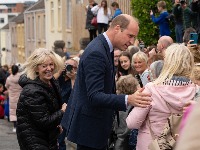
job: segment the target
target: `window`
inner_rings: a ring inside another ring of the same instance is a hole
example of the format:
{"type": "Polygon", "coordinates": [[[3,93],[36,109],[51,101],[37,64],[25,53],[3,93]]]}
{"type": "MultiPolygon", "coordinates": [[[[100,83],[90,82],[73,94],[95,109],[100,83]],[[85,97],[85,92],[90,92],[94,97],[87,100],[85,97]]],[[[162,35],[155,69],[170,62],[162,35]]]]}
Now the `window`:
{"type": "Polygon", "coordinates": [[[46,23],[45,19],[46,19],[45,15],[43,15],[43,36],[42,36],[44,41],[45,39],[46,41],[46,30],[45,25],[46,27],[46,23]]]}
{"type": "Polygon", "coordinates": [[[67,29],[71,29],[72,23],[72,1],[71,0],[67,0],[67,16],[66,14],[67,18],[66,20],[67,22],[66,21],[67,29]]]}
{"type": "Polygon", "coordinates": [[[61,8],[61,0],[58,0],[58,29],[61,30],[61,19],[62,15],[61,8]]]}
{"type": "Polygon", "coordinates": [[[38,36],[38,40],[41,40],[41,35],[42,37],[41,32],[42,34],[41,29],[42,25],[41,24],[41,19],[39,15],[38,17],[38,21],[37,25],[38,33],[36,34],[38,34],[37,38],[38,36]]]}
{"type": "Polygon", "coordinates": [[[76,0],[76,3],[79,4],[83,3],[83,0],[76,0]]]}
{"type": "Polygon", "coordinates": [[[32,27],[31,25],[32,29],[32,39],[36,38],[35,37],[35,23],[34,16],[32,16],[32,27]]]}
{"type": "Polygon", "coordinates": [[[12,9],[10,7],[8,10],[8,13],[11,13],[12,11],[12,9]]]}
{"type": "Polygon", "coordinates": [[[30,29],[31,25],[30,27],[31,23],[30,22],[30,17],[28,17],[27,22],[27,26],[26,26],[28,37],[29,41],[31,38],[31,34],[30,29]]]}
{"type": "Polygon", "coordinates": [[[0,18],[0,23],[3,24],[4,22],[4,18],[0,18]]]}
{"type": "Polygon", "coordinates": [[[51,30],[54,30],[54,4],[52,0],[51,5],[51,30]]]}

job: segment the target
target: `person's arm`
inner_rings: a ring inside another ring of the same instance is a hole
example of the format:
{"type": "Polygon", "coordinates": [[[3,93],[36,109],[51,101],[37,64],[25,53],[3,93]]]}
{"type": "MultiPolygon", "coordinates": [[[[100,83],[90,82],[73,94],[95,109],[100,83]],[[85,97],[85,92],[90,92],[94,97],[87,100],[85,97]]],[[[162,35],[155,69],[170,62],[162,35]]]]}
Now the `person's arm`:
{"type": "MultiPolygon", "coordinates": [[[[106,71],[111,71],[106,69],[108,69],[108,67],[106,63],[105,58],[101,53],[97,51],[93,51],[90,55],[88,55],[83,64],[80,64],[84,66],[84,69],[85,81],[87,92],[89,102],[92,106],[97,107],[101,107],[108,108],[116,110],[126,111],[125,96],[126,95],[122,95],[110,94],[105,93],[105,77],[106,71]]],[[[109,83],[112,84],[112,83],[113,82],[109,83]]]]}
{"type": "Polygon", "coordinates": [[[59,124],[62,118],[65,109],[61,108],[63,109],[57,111],[52,114],[49,111],[47,101],[45,98],[44,93],[41,91],[32,91],[35,89],[32,89],[27,88],[23,93],[23,95],[22,95],[27,109],[29,114],[31,119],[38,128],[42,130],[48,131],[48,130],[56,128],[59,124]],[[30,91],[31,90],[31,93],[30,91]]]}
{"type": "Polygon", "coordinates": [[[96,15],[100,7],[98,6],[100,5],[97,5],[95,6],[91,9],[92,13],[96,15]]]}
{"type": "Polygon", "coordinates": [[[154,23],[159,24],[160,21],[164,19],[162,18],[166,18],[165,14],[163,13],[162,13],[157,17],[156,17],[153,15],[151,15],[151,18],[154,23]]]}
{"type": "MultiPolygon", "coordinates": [[[[133,111],[131,111],[126,119],[127,127],[130,129],[139,129],[143,123],[145,121],[148,114],[151,108],[150,104],[149,106],[145,107],[147,108],[135,107],[131,110],[133,111]]],[[[148,93],[150,92],[146,89],[142,92],[144,93],[148,93]]]]}

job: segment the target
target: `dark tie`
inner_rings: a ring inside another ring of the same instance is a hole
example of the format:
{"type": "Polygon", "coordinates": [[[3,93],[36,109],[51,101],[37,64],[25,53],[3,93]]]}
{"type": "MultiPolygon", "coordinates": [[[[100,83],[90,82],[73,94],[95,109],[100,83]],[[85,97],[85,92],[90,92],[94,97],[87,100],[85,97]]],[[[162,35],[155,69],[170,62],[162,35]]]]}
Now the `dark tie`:
{"type": "MultiPolygon", "coordinates": [[[[113,70],[113,74],[114,86],[114,90],[113,90],[115,94],[116,92],[115,79],[115,75],[114,62],[114,49],[111,53],[112,64],[113,70]]],[[[115,111],[117,118],[117,122],[119,127],[120,120],[119,122],[119,111],[115,111]]]]}

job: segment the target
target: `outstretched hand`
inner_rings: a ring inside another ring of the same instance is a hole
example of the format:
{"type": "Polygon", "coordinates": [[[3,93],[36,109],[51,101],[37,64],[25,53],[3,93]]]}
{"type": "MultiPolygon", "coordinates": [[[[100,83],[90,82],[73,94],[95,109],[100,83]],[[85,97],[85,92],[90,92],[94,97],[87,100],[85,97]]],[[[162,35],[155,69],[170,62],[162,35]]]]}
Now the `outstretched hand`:
{"type": "Polygon", "coordinates": [[[138,90],[133,94],[132,95],[128,95],[128,104],[133,106],[142,107],[144,108],[150,105],[152,100],[151,99],[151,94],[143,92],[141,92],[145,89],[143,88],[142,88],[138,90]]]}

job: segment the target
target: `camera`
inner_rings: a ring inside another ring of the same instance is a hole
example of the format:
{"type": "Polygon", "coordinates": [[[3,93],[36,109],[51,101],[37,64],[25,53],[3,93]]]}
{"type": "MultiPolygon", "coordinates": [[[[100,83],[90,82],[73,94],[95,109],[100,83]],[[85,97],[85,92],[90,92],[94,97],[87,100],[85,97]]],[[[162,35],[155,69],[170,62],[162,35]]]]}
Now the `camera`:
{"type": "Polygon", "coordinates": [[[63,76],[65,76],[67,72],[71,72],[73,70],[73,66],[69,64],[66,64],[64,71],[62,72],[63,76]]]}
{"type": "Polygon", "coordinates": [[[73,66],[69,64],[68,63],[65,67],[66,72],[71,72],[73,68],[73,66]]]}
{"type": "Polygon", "coordinates": [[[142,41],[140,44],[139,42],[139,47],[141,51],[143,51],[145,46],[145,45],[142,41]]]}

